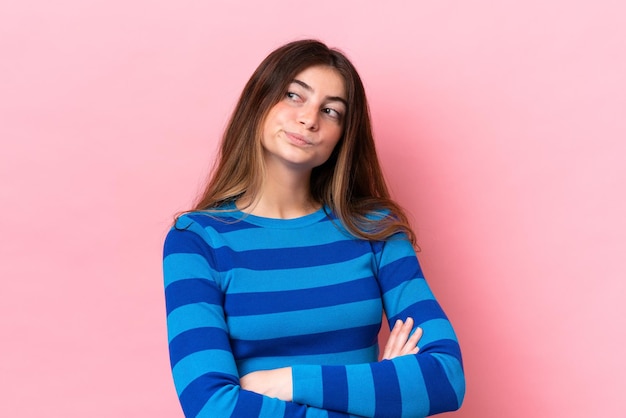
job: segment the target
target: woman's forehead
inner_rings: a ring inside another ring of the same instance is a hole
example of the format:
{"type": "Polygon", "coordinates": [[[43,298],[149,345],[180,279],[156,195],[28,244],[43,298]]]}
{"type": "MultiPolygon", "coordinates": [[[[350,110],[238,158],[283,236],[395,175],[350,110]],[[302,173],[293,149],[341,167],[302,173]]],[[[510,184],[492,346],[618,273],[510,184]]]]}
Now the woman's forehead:
{"type": "Polygon", "coordinates": [[[338,70],[333,67],[324,65],[318,65],[309,67],[296,74],[291,82],[299,85],[303,88],[313,93],[322,94],[346,102],[347,98],[345,80],[338,70]]]}

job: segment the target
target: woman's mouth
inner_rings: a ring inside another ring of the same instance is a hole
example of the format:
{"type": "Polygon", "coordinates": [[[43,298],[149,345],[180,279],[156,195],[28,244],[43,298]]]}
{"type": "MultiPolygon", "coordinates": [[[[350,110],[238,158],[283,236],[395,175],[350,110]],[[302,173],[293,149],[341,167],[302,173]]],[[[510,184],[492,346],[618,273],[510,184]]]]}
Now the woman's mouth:
{"type": "Polygon", "coordinates": [[[289,132],[285,132],[285,134],[289,141],[295,145],[302,146],[306,146],[313,145],[313,143],[311,140],[304,136],[296,133],[289,132]]]}

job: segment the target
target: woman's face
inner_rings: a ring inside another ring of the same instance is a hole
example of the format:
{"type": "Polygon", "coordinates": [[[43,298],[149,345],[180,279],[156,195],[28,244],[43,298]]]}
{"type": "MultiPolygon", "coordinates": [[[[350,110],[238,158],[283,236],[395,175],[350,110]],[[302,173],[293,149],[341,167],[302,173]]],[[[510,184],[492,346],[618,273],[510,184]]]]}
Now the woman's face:
{"type": "Polygon", "coordinates": [[[271,108],[262,126],[262,142],[266,167],[270,168],[276,164],[296,171],[309,170],[324,163],[329,157],[342,135],[347,108],[344,78],[333,68],[328,66],[314,66],[306,69],[295,76],[282,99],[271,108]]]}

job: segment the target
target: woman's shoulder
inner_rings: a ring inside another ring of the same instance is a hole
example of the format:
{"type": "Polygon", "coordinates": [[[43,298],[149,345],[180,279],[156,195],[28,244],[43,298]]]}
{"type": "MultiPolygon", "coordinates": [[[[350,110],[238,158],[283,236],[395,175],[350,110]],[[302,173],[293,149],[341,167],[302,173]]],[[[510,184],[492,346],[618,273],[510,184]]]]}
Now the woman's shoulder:
{"type": "Polygon", "coordinates": [[[204,210],[196,210],[184,213],[176,217],[175,221],[172,227],[173,230],[194,230],[199,228],[204,230],[211,229],[221,232],[225,229],[223,228],[230,229],[229,227],[238,222],[240,218],[235,211],[229,207],[220,207],[204,210]]]}

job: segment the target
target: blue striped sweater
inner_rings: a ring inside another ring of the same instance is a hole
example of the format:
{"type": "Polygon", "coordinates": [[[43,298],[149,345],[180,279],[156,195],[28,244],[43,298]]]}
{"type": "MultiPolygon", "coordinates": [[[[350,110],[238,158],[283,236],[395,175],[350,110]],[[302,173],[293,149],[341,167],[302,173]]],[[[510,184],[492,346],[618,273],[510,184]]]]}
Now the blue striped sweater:
{"type": "Polygon", "coordinates": [[[171,367],[179,399],[187,417],[402,417],[419,417],[459,408],[464,395],[465,384],[459,345],[451,324],[435,299],[424,279],[414,251],[408,240],[398,236],[380,243],[350,237],[335,216],[323,209],[304,217],[284,220],[256,217],[235,210],[211,214],[193,213],[182,216],[168,234],[164,245],[164,270],[168,333],[171,367]],[[384,309],[391,325],[398,319],[412,318],[424,331],[418,354],[379,361],[377,338],[384,309]],[[251,371],[292,366],[293,402],[286,402],[241,389],[238,378],[251,371]]]}

